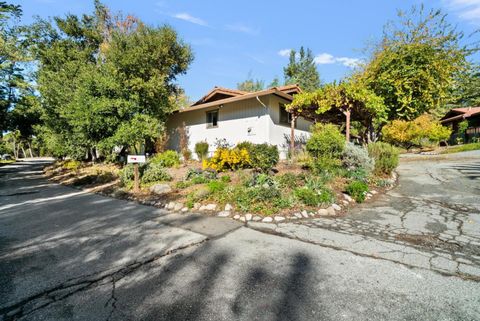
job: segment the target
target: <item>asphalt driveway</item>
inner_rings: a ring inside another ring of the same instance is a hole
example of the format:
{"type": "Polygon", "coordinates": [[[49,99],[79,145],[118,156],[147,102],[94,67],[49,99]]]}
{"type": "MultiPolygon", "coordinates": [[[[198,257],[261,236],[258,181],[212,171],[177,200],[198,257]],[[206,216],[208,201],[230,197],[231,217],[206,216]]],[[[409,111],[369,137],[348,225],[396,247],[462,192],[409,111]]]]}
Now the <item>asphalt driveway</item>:
{"type": "Polygon", "coordinates": [[[480,320],[480,284],[475,277],[478,266],[479,201],[478,158],[463,155],[463,159],[439,160],[433,168],[424,161],[405,161],[400,168],[400,186],[375,201],[375,207],[365,206],[352,213],[348,231],[333,220],[328,223],[316,220],[301,223],[246,227],[230,219],[209,218],[192,214],[173,214],[166,211],[91,194],[50,183],[41,177],[40,162],[23,163],[0,167],[0,319],[5,320],[389,320],[480,320]],[[447,251],[457,268],[443,271],[434,265],[415,264],[402,258],[439,252],[442,256],[447,251]],[[408,238],[422,233],[451,235],[450,243],[461,244],[452,253],[446,245],[408,238]],[[459,259],[472,270],[459,270],[459,259]],[[381,253],[383,248],[390,248],[393,258],[381,253]],[[359,228],[361,221],[367,227],[359,228]]]}

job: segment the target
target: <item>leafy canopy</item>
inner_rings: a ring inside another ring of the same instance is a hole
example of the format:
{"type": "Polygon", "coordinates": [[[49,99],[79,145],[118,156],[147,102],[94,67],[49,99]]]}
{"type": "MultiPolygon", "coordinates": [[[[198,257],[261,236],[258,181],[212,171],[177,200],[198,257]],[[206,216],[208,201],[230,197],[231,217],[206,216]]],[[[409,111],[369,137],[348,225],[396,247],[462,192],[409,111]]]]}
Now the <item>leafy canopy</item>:
{"type": "Polygon", "coordinates": [[[446,17],[440,10],[431,10],[426,13],[423,7],[413,9],[407,13],[399,11],[399,20],[386,25],[382,42],[374,50],[371,61],[366,65],[362,76],[370,88],[378,95],[383,97],[388,110],[388,119],[413,119],[426,112],[439,108],[446,102],[458,76],[466,67],[466,57],[473,51],[459,44],[463,35],[447,22],[446,17]]]}

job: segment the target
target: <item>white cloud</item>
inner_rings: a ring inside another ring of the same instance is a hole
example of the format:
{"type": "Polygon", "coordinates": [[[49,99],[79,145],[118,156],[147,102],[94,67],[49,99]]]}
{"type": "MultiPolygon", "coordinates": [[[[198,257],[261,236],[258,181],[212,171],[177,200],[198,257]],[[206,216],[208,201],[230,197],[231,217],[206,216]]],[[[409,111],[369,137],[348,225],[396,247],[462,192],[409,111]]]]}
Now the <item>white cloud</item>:
{"type": "Polygon", "coordinates": [[[480,0],[444,0],[445,5],[448,9],[453,11],[462,19],[473,23],[480,26],[480,0]]]}
{"type": "Polygon", "coordinates": [[[326,53],[323,53],[316,56],[315,55],[314,62],[317,64],[332,64],[336,62],[336,60],[334,56],[330,54],[326,53]]]}
{"type": "Polygon", "coordinates": [[[207,22],[199,18],[191,16],[190,14],[186,13],[176,13],[178,14],[174,14],[173,17],[178,19],[186,21],[199,25],[204,26],[208,26],[207,22]]]}
{"type": "Polygon", "coordinates": [[[259,34],[259,30],[243,24],[239,23],[238,24],[234,24],[228,25],[226,27],[227,29],[232,31],[244,33],[252,35],[257,35],[259,34]]]}
{"type": "Polygon", "coordinates": [[[343,57],[336,57],[330,54],[326,53],[322,53],[316,56],[315,55],[314,62],[317,64],[332,64],[339,63],[345,66],[350,68],[354,68],[360,64],[361,60],[357,58],[343,57]]]}
{"type": "Polygon", "coordinates": [[[337,59],[336,57],[336,61],[341,63],[345,66],[350,68],[354,68],[358,66],[360,64],[361,60],[357,58],[342,57],[338,57],[337,59]]]}
{"type": "Polygon", "coordinates": [[[289,57],[290,53],[292,49],[283,49],[278,51],[278,55],[282,56],[283,57],[289,57]]]}

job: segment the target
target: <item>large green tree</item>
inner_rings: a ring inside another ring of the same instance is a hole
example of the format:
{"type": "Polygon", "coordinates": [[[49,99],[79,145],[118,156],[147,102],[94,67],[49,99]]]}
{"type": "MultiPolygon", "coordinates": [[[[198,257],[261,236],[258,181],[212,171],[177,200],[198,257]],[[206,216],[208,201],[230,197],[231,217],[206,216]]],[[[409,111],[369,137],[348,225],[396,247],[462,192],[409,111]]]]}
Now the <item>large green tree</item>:
{"type": "Polygon", "coordinates": [[[21,45],[21,31],[16,22],[22,13],[20,6],[9,4],[0,0],[0,136],[4,131],[8,129],[8,124],[7,117],[8,113],[14,106],[19,97],[19,90],[27,86],[26,85],[22,64],[27,59],[24,51],[21,45]]]}
{"type": "Polygon", "coordinates": [[[260,90],[264,89],[264,81],[258,79],[254,79],[250,72],[246,80],[237,84],[237,89],[240,90],[250,92],[260,91],[260,90]]]}
{"type": "Polygon", "coordinates": [[[400,11],[398,21],[389,23],[385,28],[383,39],[374,51],[370,62],[366,64],[363,76],[371,89],[378,95],[384,98],[385,103],[389,111],[389,119],[413,119],[426,112],[430,112],[441,107],[449,100],[451,91],[460,74],[465,71],[467,64],[466,58],[472,51],[459,43],[463,35],[447,22],[446,16],[439,10],[424,11],[423,6],[405,13],[400,11]]]}
{"type": "Polygon", "coordinates": [[[54,25],[44,21],[38,21],[32,28],[33,38],[38,39],[34,46],[39,60],[38,82],[44,110],[45,128],[43,134],[58,137],[44,137],[45,142],[50,142],[57,155],[68,155],[79,158],[88,153],[94,159],[100,150],[108,152],[115,146],[121,145],[131,149],[139,143],[138,136],[143,143],[151,141],[161,134],[162,125],[168,114],[177,109],[176,97],[183,93],[175,82],[178,75],[185,73],[193,58],[190,47],[183,42],[172,28],[167,26],[155,27],[148,26],[132,16],[123,17],[119,15],[112,16],[107,7],[95,0],[95,14],[82,16],[68,15],[64,18],[54,17],[54,25]],[[150,123],[148,126],[136,126],[140,120],[150,123]],[[64,142],[63,146],[59,145],[59,141],[64,142]],[[136,137],[130,142],[129,137],[136,137]]]}
{"type": "Polygon", "coordinates": [[[290,51],[289,61],[288,65],[284,69],[285,84],[298,84],[302,90],[309,91],[313,91],[320,87],[320,77],[315,63],[313,54],[311,50],[307,48],[306,51],[302,45],[298,53],[294,50],[290,51]]]}

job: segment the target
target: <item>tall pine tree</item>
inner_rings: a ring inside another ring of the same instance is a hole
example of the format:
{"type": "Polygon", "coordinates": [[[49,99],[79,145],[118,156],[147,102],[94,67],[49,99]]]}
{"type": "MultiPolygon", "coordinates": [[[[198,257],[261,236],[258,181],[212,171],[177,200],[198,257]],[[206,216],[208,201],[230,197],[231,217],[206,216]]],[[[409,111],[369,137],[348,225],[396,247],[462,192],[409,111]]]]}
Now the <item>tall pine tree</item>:
{"type": "Polygon", "coordinates": [[[308,91],[313,91],[320,87],[320,77],[314,61],[314,57],[312,51],[307,47],[306,51],[302,45],[298,54],[295,50],[291,50],[289,59],[289,63],[284,69],[285,84],[298,84],[303,90],[308,91]]]}

